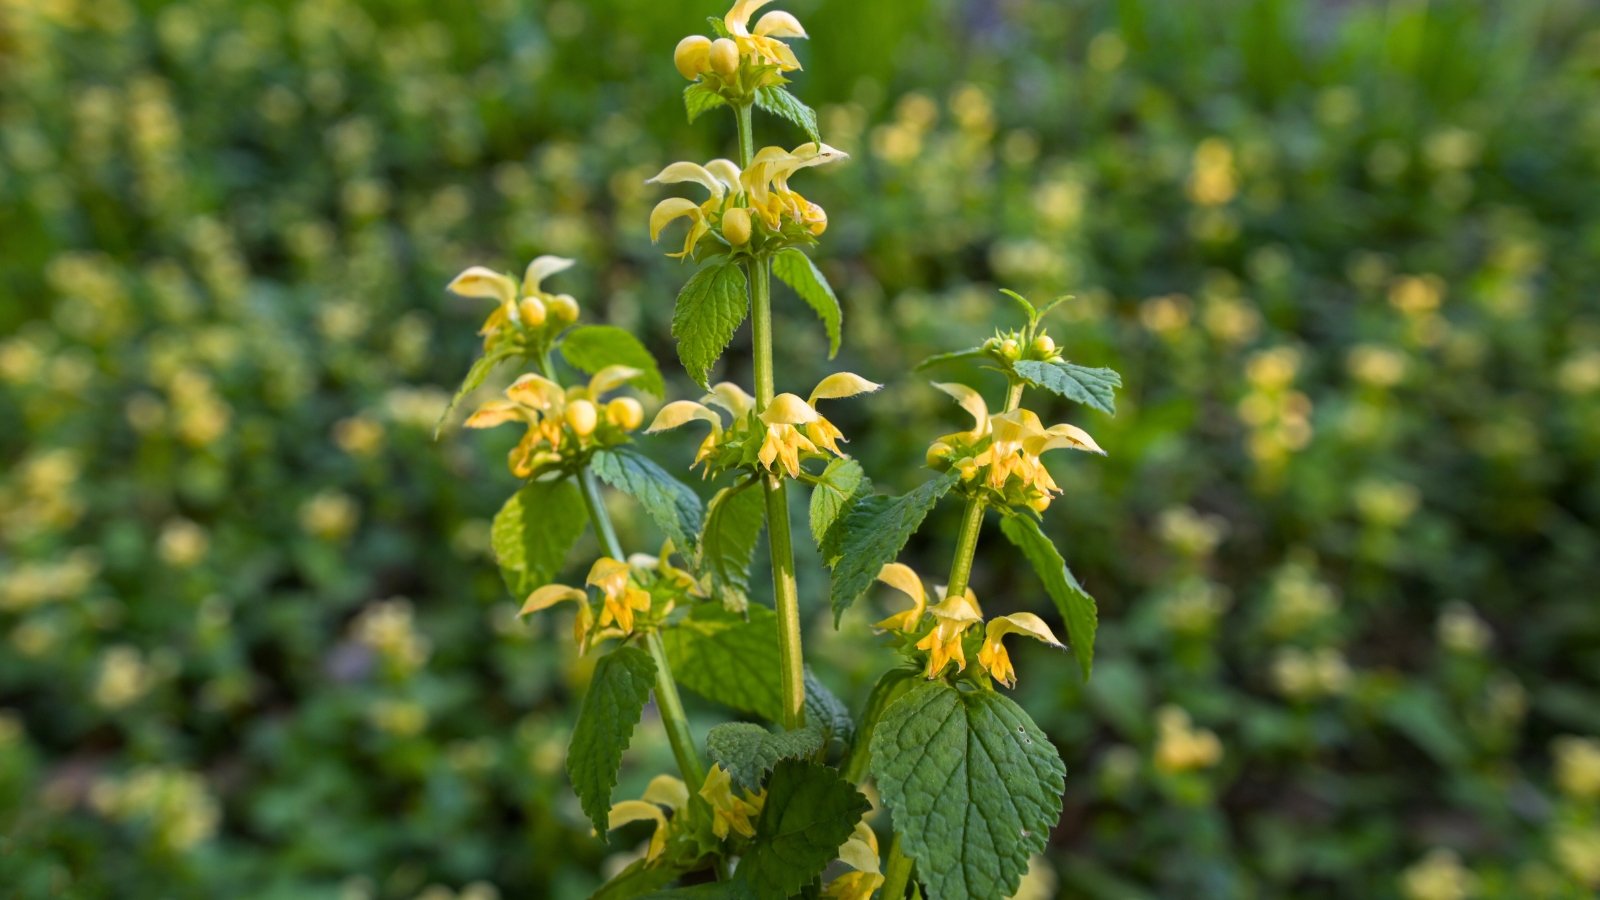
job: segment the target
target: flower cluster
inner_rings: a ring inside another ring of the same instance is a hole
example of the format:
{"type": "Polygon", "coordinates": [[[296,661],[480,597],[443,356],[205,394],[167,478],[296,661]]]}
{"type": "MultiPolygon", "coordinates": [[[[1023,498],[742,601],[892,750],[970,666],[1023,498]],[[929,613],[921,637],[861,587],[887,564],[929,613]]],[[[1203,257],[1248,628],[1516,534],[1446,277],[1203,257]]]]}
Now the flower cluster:
{"type": "Polygon", "coordinates": [[[927,464],[941,472],[954,467],[970,490],[985,490],[995,502],[1009,506],[1025,506],[1042,513],[1061,491],[1040,460],[1042,453],[1057,449],[1076,449],[1105,455],[1093,438],[1076,426],[1063,423],[1045,428],[1036,413],[1022,408],[991,416],[981,393],[965,385],[951,383],[934,385],[952,397],[974,418],[974,428],[946,435],[934,441],[927,452],[927,464]]]}
{"type": "Polygon", "coordinates": [[[524,374],[505,390],[505,400],[494,400],[483,405],[466,420],[465,427],[483,429],[514,422],[526,425],[526,434],[508,454],[509,469],[519,478],[533,478],[548,472],[571,469],[594,450],[623,443],[642,423],[644,411],[638,399],[620,396],[603,402],[602,397],[644,374],[640,370],[616,364],[599,370],[586,385],[566,387],[537,374],[524,374]]]}
{"type": "Polygon", "coordinates": [[[481,266],[469,267],[451,281],[446,289],[460,296],[494,300],[496,305],[479,332],[484,338],[484,350],[489,353],[507,346],[514,349],[542,346],[559,331],[578,320],[579,310],[576,300],[568,294],[552,294],[543,290],[542,281],[571,267],[574,260],[552,256],[539,256],[530,263],[521,281],[481,266]]]}
{"type": "Polygon", "coordinates": [[[534,590],[522,607],[518,615],[527,615],[570,601],[577,606],[573,638],[581,652],[586,652],[596,643],[611,638],[623,638],[655,626],[669,615],[680,600],[686,597],[706,597],[705,589],[688,572],[673,565],[671,559],[674,549],[669,541],[663,547],[659,558],[635,553],[626,562],[603,556],[591,565],[585,585],[596,589],[598,600],[592,600],[589,591],[561,584],[549,584],[534,590]]]}
{"type": "Polygon", "coordinates": [[[742,466],[756,466],[773,473],[783,472],[793,479],[800,476],[802,459],[845,455],[838,443],[846,440],[840,430],[818,412],[815,403],[827,399],[843,399],[878,390],[882,386],[847,371],[824,377],[805,400],[792,393],[778,394],[761,413],[756,413],[754,399],[733,383],[719,383],[699,402],[683,400],[671,403],[662,408],[646,433],[670,430],[695,420],[710,423],[711,431],[698,450],[693,464],[706,466],[707,473],[742,466]],[[727,412],[731,418],[725,427],[721,416],[708,403],[727,412]]]}
{"type": "Polygon", "coordinates": [[[714,39],[701,35],[687,36],[680,41],[674,52],[674,65],[683,77],[697,83],[730,103],[745,103],[759,88],[786,84],[783,73],[801,69],[800,63],[783,39],[805,39],[808,35],[798,20],[788,12],[770,11],[761,16],[751,28],[750,17],[773,0],[738,0],[717,26],[719,37],[714,39]]]}
{"type": "Polygon", "coordinates": [[[789,187],[788,180],[798,171],[849,158],[847,154],[823,143],[812,142],[788,151],[772,145],[757,152],[748,167],[742,169],[729,159],[715,159],[703,165],[684,161],[672,163],[647,182],[655,184],[695,183],[707,189],[709,197],[701,204],[679,196],[665,199],[654,208],[650,217],[650,235],[654,242],[669,223],[686,218],[690,224],[682,250],[668,255],[679,259],[690,256],[704,242],[718,250],[759,252],[810,243],[826,230],[828,219],[825,210],[789,187]]]}
{"type": "Polygon", "coordinates": [[[1009,635],[1025,635],[1062,650],[1064,646],[1040,617],[1031,613],[1016,613],[991,619],[984,626],[984,617],[975,595],[969,588],[961,594],[947,596],[945,587],[939,585],[935,592],[939,602],[930,607],[921,577],[904,564],[890,563],[881,569],[877,580],[909,596],[913,604],[909,610],[888,617],[875,625],[879,630],[913,635],[920,631],[924,617],[933,616],[933,626],[912,645],[928,654],[926,677],[932,679],[941,675],[952,662],[958,672],[966,671],[968,643],[976,644],[978,664],[988,676],[1008,687],[1015,687],[1016,673],[1002,639],[1009,635]]]}

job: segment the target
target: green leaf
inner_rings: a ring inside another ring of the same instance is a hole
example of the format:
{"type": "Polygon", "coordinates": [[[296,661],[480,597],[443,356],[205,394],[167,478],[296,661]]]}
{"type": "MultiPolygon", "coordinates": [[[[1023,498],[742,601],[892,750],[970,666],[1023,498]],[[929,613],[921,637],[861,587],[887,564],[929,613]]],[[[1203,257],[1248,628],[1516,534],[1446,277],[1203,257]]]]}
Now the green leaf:
{"type": "Polygon", "coordinates": [[[686,283],[677,298],[671,327],[682,365],[701,387],[707,387],[709,371],[720,357],[746,316],[749,307],[746,276],[738,264],[725,261],[702,269],[686,283]]]}
{"type": "Polygon", "coordinates": [[[742,722],[715,725],[707,735],[706,746],[711,759],[725,768],[736,783],[751,791],[759,789],[764,775],[781,760],[813,757],[822,747],[824,739],[821,729],[813,725],[793,731],[774,733],[759,725],[742,722]]]}
{"type": "Polygon", "coordinates": [[[449,418],[465,397],[482,386],[497,365],[517,354],[514,349],[501,347],[477,359],[470,368],[467,374],[445,408],[435,426],[434,437],[436,441],[449,418]]]}
{"type": "Polygon", "coordinates": [[[1031,301],[1017,292],[1003,288],[999,291],[1014,301],[1022,308],[1024,315],[1028,318],[1030,323],[1036,321],[1039,315],[1038,311],[1031,301]]]}
{"type": "Polygon", "coordinates": [[[706,18],[714,33],[719,37],[726,38],[731,36],[722,17],[713,16],[706,18]]]}
{"type": "Polygon", "coordinates": [[[629,865],[610,879],[590,896],[590,900],[633,900],[670,884],[685,872],[682,867],[668,864],[665,860],[659,860],[654,863],[640,858],[629,865]]]}
{"type": "Polygon", "coordinates": [[[848,745],[854,738],[854,724],[847,706],[807,668],[804,673],[804,685],[805,691],[804,712],[806,724],[821,729],[825,744],[835,740],[848,745]]]}
{"type": "Polygon", "coordinates": [[[823,323],[829,340],[829,359],[835,357],[841,344],[842,312],[838,298],[825,277],[810,258],[796,248],[789,248],[775,255],[772,261],[772,273],[792,289],[811,306],[823,323]]]}
{"type": "Polygon", "coordinates": [[[871,484],[858,462],[851,457],[832,459],[823,472],[819,475],[810,500],[809,509],[810,531],[819,550],[824,546],[830,531],[856,500],[871,491],[871,484]]]}
{"type": "Polygon", "coordinates": [[[921,666],[908,664],[895,667],[884,673],[875,684],[868,698],[863,714],[863,729],[852,744],[849,758],[844,767],[846,771],[859,771],[865,774],[864,763],[856,761],[858,756],[867,756],[870,763],[870,749],[872,737],[885,709],[910,689],[923,682],[923,670],[921,666]]]}
{"type": "Polygon", "coordinates": [[[698,81],[686,87],[683,97],[688,120],[691,124],[704,113],[728,103],[720,93],[704,82],[698,81]]]}
{"type": "Polygon", "coordinates": [[[1054,746],[1020,707],[1006,697],[989,690],[962,691],[942,680],[922,683],[888,705],[872,736],[870,767],[907,853],[916,860],[918,876],[931,896],[947,900],[1006,897],[1014,894],[1033,854],[1043,850],[1059,817],[1066,769],[1054,746]]]}
{"type": "Polygon", "coordinates": [[[738,878],[751,886],[760,900],[786,900],[819,875],[836,856],[840,846],[850,837],[855,825],[870,806],[865,797],[831,767],[787,759],[776,766],[767,784],[766,800],[756,826],[756,835],[739,863],[738,878]]]}
{"type": "Polygon", "coordinates": [[[636,379],[639,388],[659,398],[665,394],[664,381],[654,357],[635,336],[623,329],[608,325],[587,325],[574,328],[565,333],[560,344],[560,351],[564,359],[577,370],[592,375],[609,365],[623,365],[638,369],[644,373],[636,379]]]}
{"type": "Polygon", "coordinates": [[[764,111],[781,117],[800,127],[813,142],[821,142],[816,113],[809,106],[795,97],[783,87],[769,85],[758,89],[755,96],[755,104],[764,111]]]}
{"type": "Polygon", "coordinates": [[[1071,400],[1085,404],[1110,415],[1115,415],[1115,390],[1122,385],[1121,376],[1110,368],[1089,368],[1062,361],[1047,362],[1034,360],[1024,360],[1013,363],[1013,370],[1033,386],[1045,389],[1071,400]]]}
{"type": "Polygon", "coordinates": [[[700,567],[711,576],[713,591],[727,609],[742,613],[748,605],[749,571],[753,556],[765,522],[764,494],[755,481],[720,490],[708,505],[701,541],[700,567]]]}
{"type": "Polygon", "coordinates": [[[528,483],[508,500],[494,518],[491,529],[491,544],[508,590],[520,601],[537,588],[549,583],[559,574],[572,547],[584,531],[588,517],[580,492],[568,478],[557,481],[528,483]]]}
{"type": "Polygon", "coordinates": [[[716,604],[704,603],[694,606],[686,618],[661,632],[669,663],[677,682],[683,687],[715,703],[774,722],[782,719],[782,697],[779,676],[773,662],[778,656],[776,614],[766,607],[752,604],[746,612],[747,619],[716,604]]]}
{"type": "Polygon", "coordinates": [[[1002,530],[1008,539],[1020,549],[1038,574],[1066,625],[1069,643],[1079,662],[1085,680],[1089,679],[1092,668],[1097,622],[1096,603],[1067,568],[1064,560],[1053,544],[1042,532],[1034,519],[1021,515],[1007,515],[1002,518],[1002,530]]]}
{"type": "Polygon", "coordinates": [[[591,458],[591,468],[604,482],[636,499],[652,519],[681,551],[692,554],[697,546],[697,533],[702,517],[701,501],[694,491],[634,448],[625,446],[597,451],[591,458]]]}
{"type": "Polygon", "coordinates": [[[567,757],[567,770],[583,808],[602,836],[607,830],[611,791],[615,786],[621,759],[654,685],[656,668],[650,654],[635,647],[622,646],[602,657],[598,662],[574,729],[567,757]]]}
{"type": "Polygon", "coordinates": [[[680,887],[648,894],[641,900],[757,900],[754,891],[742,880],[736,878],[728,881],[705,883],[688,887],[680,887]]]}
{"type": "Polygon", "coordinates": [[[825,551],[825,556],[836,559],[832,580],[831,600],[836,625],[845,610],[872,586],[883,565],[892,562],[938,500],[954,486],[958,477],[953,470],[925,483],[902,497],[890,499],[875,496],[862,499],[853,506],[838,527],[837,554],[825,551]]]}
{"type": "Polygon", "coordinates": [[[987,355],[982,347],[974,347],[963,350],[938,354],[925,358],[915,366],[915,370],[919,371],[939,365],[978,359],[986,359],[987,355]]]}

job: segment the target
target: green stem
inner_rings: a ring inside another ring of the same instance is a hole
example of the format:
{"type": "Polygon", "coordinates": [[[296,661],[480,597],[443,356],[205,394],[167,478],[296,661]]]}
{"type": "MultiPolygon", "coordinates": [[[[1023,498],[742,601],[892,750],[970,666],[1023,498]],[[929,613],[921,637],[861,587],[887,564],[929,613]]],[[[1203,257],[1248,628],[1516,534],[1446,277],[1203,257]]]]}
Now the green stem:
{"type": "Polygon", "coordinates": [[[946,588],[946,596],[958,596],[969,588],[971,570],[980,533],[986,504],[981,495],[975,495],[968,499],[958,535],[956,548],[946,588]]]}
{"type": "MultiPolygon", "coordinates": [[[[798,593],[785,482],[781,478],[770,477],[763,480],[776,611],[778,615],[781,684],[783,696],[782,723],[787,730],[802,727],[804,723],[804,670],[798,593]]],[[[770,260],[762,255],[750,260],[748,268],[750,286],[754,381],[757,410],[764,410],[776,394],[773,365],[770,260]]],[[[753,127],[751,108],[748,104],[734,107],[739,135],[740,166],[748,167],[754,155],[753,127]]]]}
{"type": "Polygon", "coordinates": [[[903,900],[910,882],[915,862],[902,852],[900,835],[896,834],[892,840],[884,870],[885,880],[880,896],[881,900],[903,900]]]}
{"type": "MultiPolygon", "coordinates": [[[[657,705],[679,770],[692,791],[697,791],[705,782],[705,769],[698,755],[659,631],[650,631],[646,637],[646,644],[655,664],[657,705]]],[[[613,559],[625,561],[626,557],[601,497],[597,480],[590,469],[585,468],[578,474],[578,482],[587,511],[604,550],[613,559]]]]}
{"type": "Polygon", "coordinates": [[[1026,384],[1019,380],[1010,384],[1008,388],[1006,407],[1006,412],[1010,412],[1015,411],[1019,406],[1026,384]]]}

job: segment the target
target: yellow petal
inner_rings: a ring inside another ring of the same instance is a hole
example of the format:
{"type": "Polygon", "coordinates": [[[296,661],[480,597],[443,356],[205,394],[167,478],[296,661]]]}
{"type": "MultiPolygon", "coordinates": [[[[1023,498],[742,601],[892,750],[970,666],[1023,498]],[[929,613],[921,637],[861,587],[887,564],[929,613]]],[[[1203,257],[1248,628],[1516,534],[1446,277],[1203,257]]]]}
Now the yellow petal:
{"type": "Polygon", "coordinates": [[[1025,451],[1036,456],[1050,450],[1066,448],[1106,455],[1105,451],[1083,430],[1075,426],[1063,423],[1052,426],[1041,435],[1037,436],[1025,443],[1025,451]]]}
{"type": "Polygon", "coordinates": [[[986,637],[991,640],[996,640],[1008,634],[1022,634],[1059,648],[1063,646],[1043,620],[1035,614],[1023,612],[997,618],[990,621],[986,627],[986,637]]]}
{"type": "Polygon", "coordinates": [[[587,584],[598,586],[609,595],[621,594],[631,569],[627,563],[607,557],[601,557],[592,566],[586,580],[587,584]]]}
{"type": "Polygon", "coordinates": [[[731,34],[745,36],[749,35],[748,26],[749,18],[758,10],[774,0],[737,0],[724,18],[724,25],[731,34]]]}
{"type": "Polygon", "coordinates": [[[463,425],[468,428],[478,429],[491,428],[508,422],[522,420],[522,414],[520,408],[514,404],[506,401],[492,401],[483,405],[470,416],[463,425]]]}
{"type": "Polygon", "coordinates": [[[853,869],[862,872],[876,873],[880,872],[876,835],[865,821],[858,821],[850,838],[839,848],[838,859],[853,869]]]}
{"type": "Polygon", "coordinates": [[[494,299],[506,304],[514,303],[517,296],[517,286],[511,278],[481,266],[473,266],[462,272],[447,285],[447,290],[460,296],[478,298],[494,299]]]}
{"type": "Polygon", "coordinates": [[[785,393],[775,396],[760,416],[761,420],[768,425],[797,425],[809,423],[818,420],[818,414],[808,403],[792,393],[785,393]]]}
{"type": "Polygon", "coordinates": [[[650,219],[650,229],[652,242],[656,242],[665,226],[678,218],[690,217],[698,221],[703,218],[703,213],[699,205],[687,199],[674,197],[663,200],[653,209],[650,219]]]}
{"type": "MultiPolygon", "coordinates": [[[[966,624],[982,621],[982,614],[972,590],[968,589],[962,596],[946,597],[939,603],[929,608],[928,612],[942,620],[953,623],[966,624]]],[[[944,588],[940,588],[941,594],[944,588]]]]}
{"type": "Polygon", "coordinates": [[[587,595],[582,591],[565,585],[553,584],[544,586],[534,591],[528,598],[519,612],[519,616],[545,610],[558,603],[570,600],[582,603],[587,600],[587,595]]]}
{"type": "Polygon", "coordinates": [[[590,399],[597,400],[603,395],[621,386],[643,374],[642,370],[622,365],[611,365],[603,368],[592,377],[588,385],[590,399]]]}
{"type": "Polygon", "coordinates": [[[666,405],[660,410],[652,423],[646,431],[647,434],[673,429],[692,421],[705,421],[711,424],[714,432],[721,430],[721,419],[715,412],[703,405],[692,401],[680,400],[666,405]]]}
{"type": "Polygon", "coordinates": [[[723,181],[705,167],[691,162],[675,162],[665,167],[659,174],[646,181],[650,183],[670,184],[690,182],[699,184],[707,189],[715,200],[720,203],[727,189],[723,181]]]}
{"type": "Polygon", "coordinates": [[[1018,409],[1013,411],[994,416],[990,420],[995,442],[999,444],[1021,447],[1026,440],[1044,435],[1045,431],[1036,414],[1026,409],[1018,409]]]}
{"type": "Polygon", "coordinates": [[[821,399],[842,399],[876,391],[883,386],[849,372],[840,372],[828,376],[817,384],[810,396],[808,403],[813,403],[821,399]]]}
{"type": "Polygon", "coordinates": [[[573,259],[546,255],[535,258],[526,269],[523,281],[522,291],[523,295],[536,295],[542,292],[541,284],[544,279],[570,268],[576,263],[573,259]]]}
{"type": "Polygon", "coordinates": [[[802,144],[789,154],[790,158],[796,162],[796,168],[808,168],[844,160],[849,158],[849,154],[824,143],[814,143],[802,144]]]}
{"type": "Polygon", "coordinates": [[[909,596],[919,608],[926,605],[926,594],[921,579],[910,567],[899,563],[891,563],[883,566],[877,576],[877,580],[909,596]]]}
{"type": "Polygon", "coordinates": [[[707,163],[705,169],[726,187],[728,191],[736,192],[741,189],[742,172],[739,166],[730,160],[723,158],[718,158],[707,163]]]}
{"type": "Polygon", "coordinates": [[[530,373],[518,378],[506,391],[507,397],[514,402],[538,410],[548,410],[563,405],[565,401],[565,391],[561,386],[539,375],[530,373]]]}
{"type": "Polygon", "coordinates": [[[628,824],[641,821],[653,821],[661,825],[666,825],[665,815],[656,804],[640,800],[624,800],[613,805],[610,810],[607,824],[610,831],[628,824]]]}
{"type": "Polygon", "coordinates": [[[755,35],[777,38],[787,38],[806,39],[808,35],[797,19],[791,14],[781,11],[773,11],[765,14],[758,20],[753,30],[755,35]]]}
{"type": "Polygon", "coordinates": [[[975,422],[973,433],[980,436],[989,430],[989,417],[986,403],[979,392],[965,385],[957,383],[933,383],[934,387],[955,399],[963,409],[973,416],[975,422]]]}
{"type": "Polygon", "coordinates": [[[681,809],[688,803],[690,795],[684,782],[678,778],[668,775],[657,775],[649,784],[642,797],[644,801],[665,806],[674,809],[681,809]]]}
{"type": "Polygon", "coordinates": [[[726,410],[734,417],[735,423],[745,418],[753,407],[755,402],[754,398],[737,385],[730,382],[720,382],[712,387],[710,392],[702,401],[726,410]]]}

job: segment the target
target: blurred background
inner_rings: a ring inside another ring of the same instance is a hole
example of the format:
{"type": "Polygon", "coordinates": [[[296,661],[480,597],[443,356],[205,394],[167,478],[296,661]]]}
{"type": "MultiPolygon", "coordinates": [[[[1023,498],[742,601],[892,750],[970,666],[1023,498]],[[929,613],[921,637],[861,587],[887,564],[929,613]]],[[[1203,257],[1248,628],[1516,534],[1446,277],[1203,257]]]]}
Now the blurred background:
{"type": "MultiPolygon", "coordinates": [[[[1600,9],[1586,0],[1204,0],[895,0],[791,0],[809,31],[795,91],[819,110],[825,139],[854,157],[796,182],[832,219],[818,257],[846,306],[845,348],[834,365],[811,313],[780,288],[780,389],[803,390],[835,365],[890,384],[881,394],[829,410],[880,487],[918,484],[925,445],[963,416],[909,367],[927,354],[977,344],[1011,314],[998,285],[1042,298],[1073,292],[1050,331],[1074,361],[1119,368],[1127,381],[1116,418],[1040,400],[1046,418],[1084,425],[1111,455],[1051,459],[1065,492],[1045,524],[1101,607],[1101,645],[1087,686],[1069,659],[1021,648],[1017,698],[1053,736],[1070,768],[1064,817],[1024,888],[1030,898],[1592,898],[1600,888],[1600,77],[1600,9]]],[[[581,261],[552,286],[578,296],[586,318],[634,328],[674,370],[667,321],[685,269],[648,244],[644,219],[661,192],[643,182],[665,162],[731,153],[731,116],[685,124],[671,48],[724,8],[686,0],[5,0],[0,3],[0,895],[21,897],[580,898],[634,854],[643,834],[593,840],[561,766],[586,671],[558,615],[519,623],[488,552],[489,519],[514,486],[503,459],[513,434],[430,431],[475,351],[481,307],[441,290],[467,264],[517,271],[539,252],[581,261]]],[[[865,629],[891,602],[875,594],[834,631],[823,612],[826,585],[807,546],[808,655],[831,687],[857,705],[890,658],[865,629]]],[[[973,582],[992,609],[1050,607],[991,522],[973,582]]],[[[959,509],[947,503],[903,558],[933,579],[944,571],[959,509]]],[[[663,733],[648,719],[628,757],[618,798],[671,765],[663,733]]],[[[629,548],[651,550],[660,538],[626,501],[616,503],[629,548]]],[[[646,441],[658,460],[684,467],[695,437],[646,441]]],[[[758,117],[762,144],[804,141],[787,123],[758,117]]],[[[725,374],[748,382],[742,333],[725,374]]],[[[998,391],[990,373],[939,372],[998,391]]],[[[693,705],[699,734],[723,713],[693,705]]]]}

